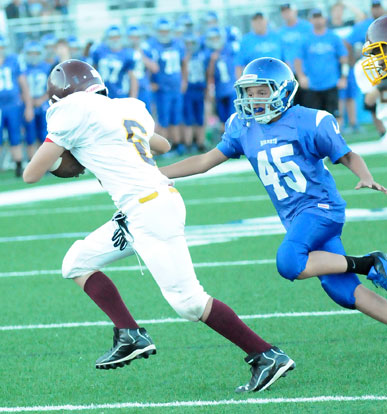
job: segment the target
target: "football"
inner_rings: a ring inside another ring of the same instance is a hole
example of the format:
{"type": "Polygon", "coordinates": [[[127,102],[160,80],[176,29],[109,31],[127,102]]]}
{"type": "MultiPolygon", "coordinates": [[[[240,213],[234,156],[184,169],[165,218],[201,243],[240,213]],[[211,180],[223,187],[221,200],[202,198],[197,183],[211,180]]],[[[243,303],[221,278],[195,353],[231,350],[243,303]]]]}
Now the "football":
{"type": "Polygon", "coordinates": [[[77,177],[85,172],[85,167],[77,161],[77,159],[73,156],[69,150],[65,150],[59,159],[61,160],[57,168],[53,167],[56,169],[49,171],[54,175],[61,178],[66,178],[77,177]]]}

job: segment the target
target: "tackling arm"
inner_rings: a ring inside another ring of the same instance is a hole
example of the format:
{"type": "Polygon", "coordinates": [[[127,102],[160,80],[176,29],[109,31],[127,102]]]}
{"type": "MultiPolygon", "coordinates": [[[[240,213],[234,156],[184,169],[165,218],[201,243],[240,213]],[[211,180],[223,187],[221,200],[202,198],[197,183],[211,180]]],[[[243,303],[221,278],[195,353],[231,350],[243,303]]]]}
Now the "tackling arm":
{"type": "Polygon", "coordinates": [[[221,151],[215,148],[210,151],[206,153],[190,157],[176,163],[160,168],[160,171],[169,178],[175,178],[188,176],[203,173],[218,165],[222,163],[228,159],[221,151]]]}
{"type": "Polygon", "coordinates": [[[360,180],[354,189],[369,188],[377,190],[387,194],[387,189],[383,186],[375,182],[365,162],[362,157],[355,153],[351,151],[337,161],[344,165],[354,173],[360,180]]]}

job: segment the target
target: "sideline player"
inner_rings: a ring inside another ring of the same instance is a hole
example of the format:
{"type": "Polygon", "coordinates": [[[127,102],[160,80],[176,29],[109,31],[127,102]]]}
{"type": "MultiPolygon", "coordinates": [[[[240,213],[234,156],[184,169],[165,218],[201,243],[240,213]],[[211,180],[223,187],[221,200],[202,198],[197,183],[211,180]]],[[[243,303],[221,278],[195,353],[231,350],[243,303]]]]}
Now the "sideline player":
{"type": "Polygon", "coordinates": [[[115,204],[127,217],[118,213],[107,223],[82,240],[75,241],[63,260],[62,273],[65,278],[72,278],[112,320],[115,326],[113,347],[96,361],[96,367],[102,369],[114,368],[128,364],[133,358],[146,357],[156,352],[155,346],[144,328],[139,327],[122,300],[114,284],[100,269],[109,263],[135,253],[141,256],[161,290],[164,297],[180,316],[191,321],[200,320],[245,351],[249,355],[244,359],[251,365],[252,377],[250,382],[237,388],[237,392],[263,390],[294,367],[294,362],[279,349],[264,341],[242,322],[230,307],[206,294],[196,277],[184,235],[185,206],[177,190],[169,185],[171,181],[159,172],[150,152],[153,148],[163,153],[170,148],[165,139],[154,133],[154,122],[141,101],[127,98],[111,99],[106,96],[107,90],[98,72],[87,63],[76,60],[68,60],[56,66],[50,75],[48,82],[48,94],[52,103],[47,114],[48,136],[24,171],[24,180],[29,183],[37,182],[58,159],[65,149],[70,150],[77,160],[94,174],[109,193],[115,204]]]}
{"type": "Polygon", "coordinates": [[[323,160],[327,155],[333,163],[342,163],[361,179],[355,189],[370,188],[387,193],[387,189],[375,182],[363,159],[349,149],[341,135],[336,119],[328,112],[299,106],[291,107],[298,85],[289,67],[283,62],[274,58],[261,58],[252,61],[245,69],[242,76],[235,84],[238,97],[235,102],[237,113],[233,114],[227,122],[225,132],[220,143],[210,151],[161,168],[162,173],[171,178],[186,176],[205,172],[230,158],[238,158],[245,155],[265,187],[288,234],[277,251],[277,267],[280,274],[291,281],[318,276],[325,291],[335,302],[344,307],[358,310],[382,322],[387,324],[387,300],[363,286],[355,273],[364,274],[375,284],[387,289],[387,257],[379,251],[359,258],[346,256],[340,238],[345,218],[345,201],[340,197],[331,174],[324,166],[323,160]]]}

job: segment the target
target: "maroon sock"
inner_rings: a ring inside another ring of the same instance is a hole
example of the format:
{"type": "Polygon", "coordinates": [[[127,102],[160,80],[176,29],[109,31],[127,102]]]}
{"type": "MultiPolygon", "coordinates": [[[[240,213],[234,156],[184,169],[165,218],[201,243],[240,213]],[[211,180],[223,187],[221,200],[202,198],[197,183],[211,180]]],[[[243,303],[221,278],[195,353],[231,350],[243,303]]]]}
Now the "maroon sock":
{"type": "Polygon", "coordinates": [[[231,308],[216,299],[213,299],[212,309],[205,323],[211,328],[232,342],[243,350],[248,354],[253,353],[260,353],[268,350],[273,347],[261,338],[246,325],[240,319],[231,308]]]}
{"type": "Polygon", "coordinates": [[[85,293],[96,303],[99,308],[107,314],[117,328],[122,329],[122,328],[135,329],[139,328],[136,322],[131,315],[113,282],[102,272],[98,271],[91,275],[87,280],[84,286],[85,293]]]}

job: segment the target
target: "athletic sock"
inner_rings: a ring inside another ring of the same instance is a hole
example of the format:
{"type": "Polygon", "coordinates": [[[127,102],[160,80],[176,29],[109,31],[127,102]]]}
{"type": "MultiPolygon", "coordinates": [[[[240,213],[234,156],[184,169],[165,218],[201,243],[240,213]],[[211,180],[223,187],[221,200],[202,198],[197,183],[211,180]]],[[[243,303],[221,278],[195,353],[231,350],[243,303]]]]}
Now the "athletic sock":
{"type": "Polygon", "coordinates": [[[129,329],[135,329],[139,328],[136,322],[131,315],[113,282],[102,272],[98,271],[91,275],[87,280],[84,286],[84,291],[97,305],[102,311],[106,313],[118,329],[126,328],[129,329]]]}
{"type": "Polygon", "coordinates": [[[261,353],[267,351],[273,347],[261,338],[245,324],[240,319],[231,308],[217,299],[213,299],[212,309],[205,323],[211,328],[232,342],[243,350],[248,354],[255,353],[261,353]]]}
{"type": "Polygon", "coordinates": [[[371,256],[356,257],[348,256],[344,256],[346,260],[348,265],[347,272],[351,272],[360,274],[364,275],[368,275],[369,272],[371,268],[374,264],[375,259],[371,256]]]}

